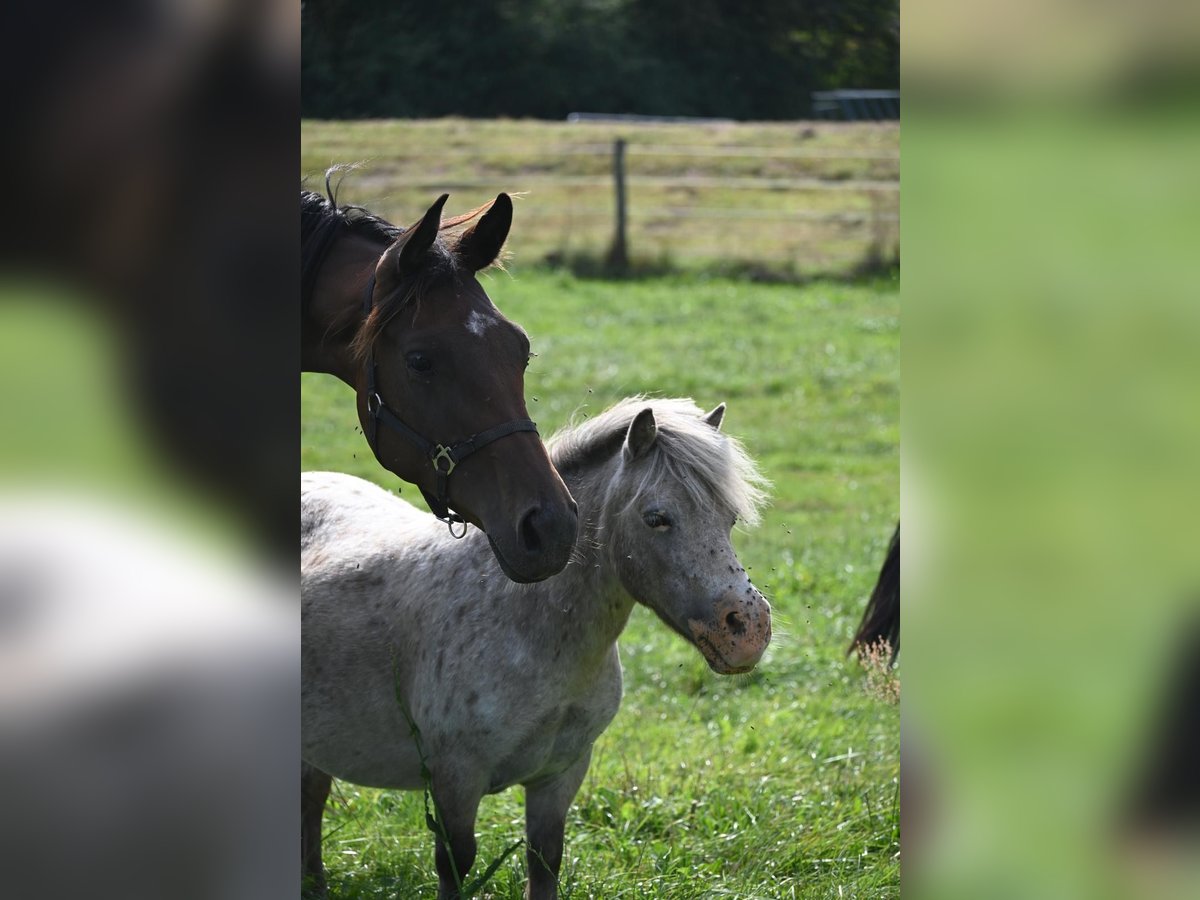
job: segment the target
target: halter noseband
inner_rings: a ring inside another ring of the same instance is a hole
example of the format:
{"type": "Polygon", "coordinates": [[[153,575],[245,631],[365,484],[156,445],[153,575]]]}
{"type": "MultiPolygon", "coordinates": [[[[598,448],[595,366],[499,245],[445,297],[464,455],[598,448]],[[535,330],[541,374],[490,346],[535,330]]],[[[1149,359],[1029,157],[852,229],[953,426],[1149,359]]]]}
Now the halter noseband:
{"type": "MultiPolygon", "coordinates": [[[[422,436],[400,419],[383,401],[377,386],[377,370],[373,350],[369,350],[366,364],[367,390],[367,442],[380,464],[386,466],[380,457],[376,444],[378,424],[382,423],[417,447],[430,462],[436,474],[436,493],[432,494],[418,486],[425,500],[436,517],[447,524],[452,535],[458,539],[466,535],[467,524],[463,517],[449,508],[448,483],[451,474],[462,460],[486,446],[508,435],[523,432],[537,432],[537,425],[529,419],[513,420],[447,445],[433,443],[422,436]],[[461,526],[461,531],[455,531],[456,526],[461,526]]],[[[373,297],[376,280],[373,272],[368,283],[364,299],[364,320],[373,310],[373,297]]]]}

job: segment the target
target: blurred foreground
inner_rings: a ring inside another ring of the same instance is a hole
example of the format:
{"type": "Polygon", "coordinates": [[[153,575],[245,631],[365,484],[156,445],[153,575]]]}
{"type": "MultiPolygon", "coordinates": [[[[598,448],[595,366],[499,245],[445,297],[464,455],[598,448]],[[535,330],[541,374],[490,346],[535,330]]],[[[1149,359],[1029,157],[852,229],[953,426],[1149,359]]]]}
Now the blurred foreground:
{"type": "Polygon", "coordinates": [[[294,868],[295,754],[299,624],[293,610],[294,586],[201,552],[158,517],[73,495],[54,498],[42,491],[26,496],[7,495],[0,503],[0,786],[5,799],[0,817],[0,854],[5,860],[5,897],[256,898],[283,896],[294,868]]]}
{"type": "Polygon", "coordinates": [[[1191,897],[1200,894],[1200,796],[1197,789],[1200,689],[1194,667],[1200,568],[1197,540],[1200,354],[1200,218],[1197,11],[1180,3],[1115,3],[1087,10],[1066,3],[965,6],[917,1],[905,6],[904,297],[905,726],[903,741],[905,891],[919,897],[1191,897]]]}
{"type": "Polygon", "coordinates": [[[298,622],[295,612],[296,274],[295,223],[298,12],[291,3],[134,2],[24,4],[8,18],[4,73],[6,211],[0,222],[0,775],[0,895],[9,898],[263,898],[296,895],[294,821],[298,622]]]}

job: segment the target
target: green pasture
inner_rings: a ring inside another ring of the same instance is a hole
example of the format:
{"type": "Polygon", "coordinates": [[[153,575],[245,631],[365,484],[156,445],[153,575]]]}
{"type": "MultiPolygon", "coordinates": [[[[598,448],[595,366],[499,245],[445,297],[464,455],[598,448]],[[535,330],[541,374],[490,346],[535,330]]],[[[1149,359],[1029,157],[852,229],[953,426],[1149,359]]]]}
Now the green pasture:
{"type": "MultiPolygon", "coordinates": [[[[621,642],[627,692],[621,711],[596,746],[592,767],[568,819],[562,893],[565,898],[746,898],[895,897],[899,895],[899,716],[897,706],[869,693],[862,668],[843,654],[880,564],[899,510],[899,290],[896,281],[772,285],[690,276],[632,281],[581,280],[559,272],[530,268],[487,276],[484,286],[502,310],[529,331],[536,354],[525,385],[530,409],[544,434],[634,392],[689,396],[705,407],[727,401],[726,431],[741,438],[775,485],[763,525],[735,536],[740,556],[775,609],[775,638],[767,656],[754,674],[730,679],[712,674],[697,652],[645,610],[637,609],[621,642]]],[[[436,892],[432,835],[426,830],[421,796],[337,783],[327,816],[325,853],[333,897],[432,897],[436,892]]],[[[351,472],[396,490],[401,484],[376,465],[356,427],[350,389],[326,376],[304,375],[302,466],[351,472]]],[[[517,789],[484,800],[477,827],[480,839],[479,871],[524,833],[521,790],[517,789]]],[[[503,863],[482,896],[519,899],[525,879],[522,851],[503,863]]],[[[404,488],[402,496],[419,503],[415,490],[404,488]]]]}
{"type": "Polygon", "coordinates": [[[522,193],[509,246],[516,267],[552,261],[583,265],[603,258],[614,232],[613,142],[626,139],[629,250],[636,266],[657,270],[746,271],[788,277],[845,273],[898,255],[899,129],[895,123],[841,123],[829,122],[662,124],[618,122],[569,123],[528,120],[447,120],[309,121],[302,123],[301,171],[314,189],[323,189],[321,174],[333,163],[360,163],[362,169],[346,180],[340,199],[365,205],[402,226],[416,220],[441,191],[451,193],[447,214],[465,212],[504,191],[522,193]]]}

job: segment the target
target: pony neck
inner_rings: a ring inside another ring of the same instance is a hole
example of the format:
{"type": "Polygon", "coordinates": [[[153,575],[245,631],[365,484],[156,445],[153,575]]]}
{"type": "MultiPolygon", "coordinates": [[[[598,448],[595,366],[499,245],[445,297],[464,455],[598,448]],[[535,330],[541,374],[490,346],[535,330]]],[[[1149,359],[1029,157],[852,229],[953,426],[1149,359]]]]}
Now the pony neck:
{"type": "Polygon", "coordinates": [[[330,248],[316,279],[302,325],[302,371],[328,373],[356,389],[358,366],[349,347],[364,317],[364,296],[380,256],[386,248],[366,238],[348,234],[330,248]]]}
{"type": "Polygon", "coordinates": [[[571,667],[586,670],[602,663],[626,626],[636,601],[622,586],[606,532],[606,487],[611,474],[606,467],[602,473],[592,472],[582,477],[563,475],[566,485],[578,502],[581,513],[579,534],[572,560],[562,574],[532,587],[537,595],[537,607],[555,642],[562,641],[562,657],[571,667]]]}

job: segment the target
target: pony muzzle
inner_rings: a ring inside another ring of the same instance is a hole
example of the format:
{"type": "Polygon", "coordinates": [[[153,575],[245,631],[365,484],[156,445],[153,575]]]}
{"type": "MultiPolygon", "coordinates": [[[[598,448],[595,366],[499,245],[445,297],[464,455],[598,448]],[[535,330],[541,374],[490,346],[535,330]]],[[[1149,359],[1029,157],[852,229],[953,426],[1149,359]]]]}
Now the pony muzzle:
{"type": "Polygon", "coordinates": [[[770,604],[756,592],[753,598],[740,598],[718,602],[711,618],[688,620],[688,629],[692,640],[714,672],[725,675],[750,672],[761,659],[772,639],[770,604]]]}

